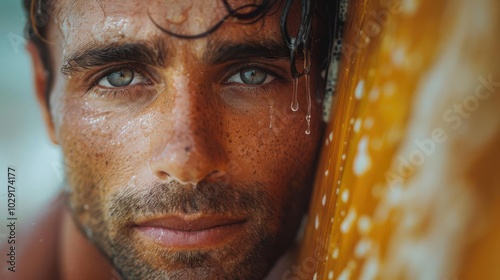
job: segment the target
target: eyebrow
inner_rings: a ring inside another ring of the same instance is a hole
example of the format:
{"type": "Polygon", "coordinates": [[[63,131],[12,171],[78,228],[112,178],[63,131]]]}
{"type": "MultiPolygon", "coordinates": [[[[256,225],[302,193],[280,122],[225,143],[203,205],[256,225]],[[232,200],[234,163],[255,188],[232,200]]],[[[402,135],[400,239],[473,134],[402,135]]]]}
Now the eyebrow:
{"type": "Polygon", "coordinates": [[[65,60],[61,69],[61,72],[66,75],[71,75],[72,73],[95,67],[106,65],[111,63],[130,62],[141,63],[159,67],[164,67],[166,52],[167,51],[162,39],[155,37],[155,38],[148,40],[131,43],[118,43],[102,45],[92,45],[83,50],[76,53],[65,60]]]}
{"type": "MultiPolygon", "coordinates": [[[[70,75],[76,72],[113,63],[136,62],[158,67],[164,67],[167,50],[163,40],[159,37],[155,37],[151,40],[128,43],[118,43],[103,45],[92,45],[83,50],[78,52],[66,59],[60,71],[65,75],[70,75]]],[[[289,49],[282,40],[271,39],[262,41],[247,41],[242,43],[238,43],[221,41],[210,41],[203,55],[203,60],[208,63],[213,64],[220,64],[226,62],[253,58],[280,59],[289,59],[290,55],[289,49]]]]}
{"type": "Polygon", "coordinates": [[[218,64],[230,61],[247,59],[251,58],[282,59],[289,59],[290,55],[290,51],[286,44],[281,40],[271,39],[273,40],[261,41],[250,41],[241,43],[223,42],[208,43],[207,51],[204,56],[204,60],[212,64],[218,64]]]}

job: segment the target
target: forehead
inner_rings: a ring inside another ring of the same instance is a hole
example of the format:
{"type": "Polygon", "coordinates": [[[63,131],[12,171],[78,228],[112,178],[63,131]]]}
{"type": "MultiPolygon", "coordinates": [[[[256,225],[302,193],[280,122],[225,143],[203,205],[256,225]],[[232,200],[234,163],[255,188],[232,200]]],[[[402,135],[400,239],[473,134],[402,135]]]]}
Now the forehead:
{"type": "MultiPolygon", "coordinates": [[[[167,36],[157,27],[155,23],[167,30],[177,34],[188,35],[195,35],[205,32],[225,18],[229,13],[222,0],[155,0],[151,1],[137,0],[120,1],[114,0],[95,0],[91,1],[83,0],[72,1],[68,0],[61,0],[56,2],[55,22],[57,27],[55,36],[61,44],[64,56],[68,56],[89,45],[146,40],[156,35],[162,35],[167,39],[172,41],[179,38],[167,36]]],[[[256,40],[271,36],[280,36],[279,25],[279,18],[280,12],[273,12],[262,21],[252,24],[243,24],[232,17],[228,18],[217,31],[209,37],[216,37],[222,41],[236,41],[251,38],[256,40]]],[[[227,2],[233,9],[254,4],[256,0],[233,0],[227,2]]],[[[206,40],[190,40],[190,47],[201,49],[206,45],[206,40]]],[[[248,12],[251,8],[246,8],[238,12],[248,12]]],[[[280,7],[275,6],[270,10],[274,11],[280,7]]]]}

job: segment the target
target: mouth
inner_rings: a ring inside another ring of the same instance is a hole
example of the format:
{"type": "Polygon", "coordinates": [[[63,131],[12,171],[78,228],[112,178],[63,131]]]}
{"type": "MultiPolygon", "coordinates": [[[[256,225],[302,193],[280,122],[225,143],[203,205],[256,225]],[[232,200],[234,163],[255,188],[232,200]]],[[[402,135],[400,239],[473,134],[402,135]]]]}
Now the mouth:
{"type": "Polygon", "coordinates": [[[197,215],[193,216],[171,215],[137,222],[133,225],[133,229],[141,236],[149,240],[171,249],[197,249],[219,247],[242,235],[245,231],[244,230],[247,220],[240,218],[232,218],[224,216],[212,215],[197,215]]]}

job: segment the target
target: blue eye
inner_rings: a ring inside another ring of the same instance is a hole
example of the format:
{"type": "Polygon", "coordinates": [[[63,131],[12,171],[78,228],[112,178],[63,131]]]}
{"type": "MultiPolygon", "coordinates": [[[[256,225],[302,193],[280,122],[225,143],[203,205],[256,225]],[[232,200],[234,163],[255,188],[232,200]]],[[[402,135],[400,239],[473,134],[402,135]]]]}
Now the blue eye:
{"type": "Polygon", "coordinates": [[[252,68],[245,70],[241,71],[230,77],[227,81],[228,82],[239,83],[253,85],[258,85],[270,82],[270,81],[274,80],[274,77],[262,70],[257,68],[252,68]]]}
{"type": "Polygon", "coordinates": [[[108,88],[115,88],[124,87],[141,83],[147,80],[144,76],[130,68],[123,68],[109,73],[101,79],[98,83],[100,86],[108,88]]]}

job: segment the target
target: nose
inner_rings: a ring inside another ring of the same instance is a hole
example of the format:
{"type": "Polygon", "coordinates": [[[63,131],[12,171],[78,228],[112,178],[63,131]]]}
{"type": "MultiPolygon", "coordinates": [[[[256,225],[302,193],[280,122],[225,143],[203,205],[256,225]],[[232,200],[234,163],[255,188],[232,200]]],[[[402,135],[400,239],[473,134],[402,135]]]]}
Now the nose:
{"type": "Polygon", "coordinates": [[[156,139],[152,139],[152,153],[150,165],[151,172],[161,181],[165,181],[173,179],[184,184],[196,184],[203,180],[208,181],[213,180],[226,174],[228,161],[227,156],[219,141],[217,126],[219,123],[216,111],[210,108],[208,100],[187,81],[180,77],[170,89],[175,90],[173,104],[164,117],[155,134],[156,139]]]}
{"type": "Polygon", "coordinates": [[[165,181],[170,178],[185,184],[196,184],[204,180],[208,181],[213,180],[226,174],[226,156],[219,146],[214,143],[212,139],[202,134],[198,134],[194,131],[191,133],[177,133],[171,139],[152,160],[150,166],[152,172],[160,180],[165,181]]]}

